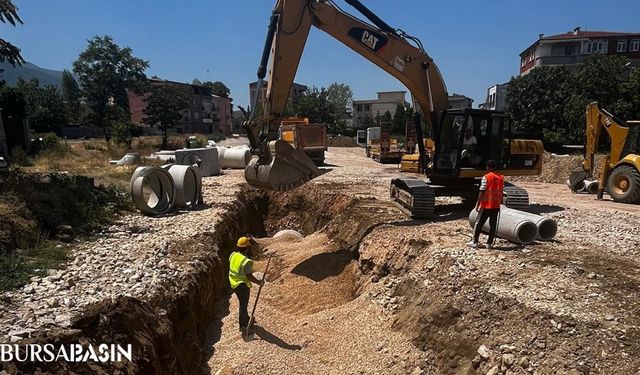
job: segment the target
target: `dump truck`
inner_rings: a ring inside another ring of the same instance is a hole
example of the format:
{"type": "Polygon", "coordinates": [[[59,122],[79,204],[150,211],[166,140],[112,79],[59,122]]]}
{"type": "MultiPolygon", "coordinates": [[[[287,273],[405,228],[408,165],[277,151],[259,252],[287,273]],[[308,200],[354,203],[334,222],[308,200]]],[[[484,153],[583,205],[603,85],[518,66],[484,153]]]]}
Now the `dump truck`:
{"type": "Polygon", "coordinates": [[[282,119],[279,131],[281,139],[285,141],[295,148],[303,151],[315,164],[319,166],[324,164],[324,153],[327,149],[327,128],[326,124],[320,123],[310,123],[308,118],[295,117],[295,118],[282,119]]]}

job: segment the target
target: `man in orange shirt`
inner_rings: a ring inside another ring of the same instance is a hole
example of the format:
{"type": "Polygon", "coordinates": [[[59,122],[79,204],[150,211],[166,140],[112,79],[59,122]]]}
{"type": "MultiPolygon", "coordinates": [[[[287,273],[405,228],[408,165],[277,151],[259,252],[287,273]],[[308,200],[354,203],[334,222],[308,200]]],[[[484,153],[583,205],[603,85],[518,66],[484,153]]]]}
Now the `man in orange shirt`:
{"type": "Polygon", "coordinates": [[[482,178],[478,200],[475,210],[479,212],[474,231],[473,239],[467,245],[473,247],[478,247],[479,236],[483,226],[489,220],[490,229],[487,244],[488,249],[492,249],[498,222],[498,218],[503,197],[504,181],[504,176],[495,171],[497,164],[494,160],[489,160],[486,164],[486,168],[489,172],[482,178]]]}

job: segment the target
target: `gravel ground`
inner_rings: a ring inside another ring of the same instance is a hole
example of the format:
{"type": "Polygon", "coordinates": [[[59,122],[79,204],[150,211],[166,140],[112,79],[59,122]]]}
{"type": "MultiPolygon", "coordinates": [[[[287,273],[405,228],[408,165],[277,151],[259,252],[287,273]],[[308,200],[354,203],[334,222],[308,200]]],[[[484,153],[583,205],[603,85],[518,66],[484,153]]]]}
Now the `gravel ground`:
{"type": "Polygon", "coordinates": [[[181,211],[169,216],[149,217],[138,214],[125,215],[116,223],[97,235],[93,239],[74,245],[72,251],[72,259],[64,269],[50,272],[46,278],[33,277],[31,283],[18,290],[3,293],[0,297],[0,342],[16,342],[29,336],[33,331],[47,327],[68,327],[73,317],[81,313],[88,304],[121,296],[131,296],[148,300],[164,282],[173,279],[179,274],[187,273],[190,266],[187,262],[173,263],[167,256],[168,242],[186,239],[211,228],[225,209],[224,205],[233,201],[244,182],[241,171],[226,171],[222,176],[204,178],[203,191],[206,205],[195,211],[181,211]]]}
{"type": "MultiPolygon", "coordinates": [[[[321,253],[335,250],[314,233],[298,243],[268,245],[280,261],[278,271],[269,278],[257,316],[261,330],[254,341],[243,343],[237,330],[237,303],[234,296],[224,310],[222,336],[214,346],[214,354],[209,363],[213,373],[225,374],[242,373],[398,373],[582,374],[595,373],[638,373],[640,307],[638,303],[638,267],[640,207],[593,200],[593,196],[571,194],[564,184],[520,181],[530,193],[533,211],[552,217],[558,221],[559,231],[555,241],[521,247],[499,239],[495,250],[472,250],[465,246],[471,232],[464,209],[454,207],[432,222],[403,221],[376,226],[359,246],[359,261],[352,262],[332,278],[314,281],[292,272],[297,263],[321,253]],[[357,285],[353,299],[346,301],[340,282],[357,285]],[[326,289],[334,290],[333,298],[327,302],[326,289]],[[356,278],[345,277],[344,273],[353,273],[356,278]]],[[[394,165],[382,165],[365,158],[361,149],[330,148],[326,162],[334,166],[333,171],[311,182],[316,187],[360,198],[386,199],[389,178],[400,175],[394,165]]],[[[444,198],[439,203],[451,203],[456,201],[444,198]]],[[[332,269],[330,263],[319,267],[332,269]]],[[[574,168],[558,166],[554,170],[574,168]]]]}
{"type": "MultiPolygon", "coordinates": [[[[212,339],[211,374],[262,374],[266,373],[329,374],[443,374],[581,374],[640,373],[640,268],[638,264],[640,207],[593,200],[593,196],[571,194],[565,185],[531,181],[518,182],[530,192],[533,210],[556,219],[560,227],[556,241],[520,247],[499,239],[496,250],[466,248],[471,230],[463,208],[447,205],[433,221],[407,221],[398,211],[393,218],[375,225],[358,246],[358,260],[324,232],[309,233],[299,242],[261,240],[274,254],[274,272],[269,276],[257,314],[258,326],[255,341],[243,342],[237,329],[237,303],[234,296],[220,303],[221,334],[212,339]]],[[[18,291],[2,294],[0,309],[0,342],[18,341],[40,327],[64,326],[91,301],[129,294],[146,300],[161,283],[189,272],[188,259],[176,264],[166,257],[166,242],[184,239],[210,228],[244,184],[241,171],[230,171],[223,176],[205,179],[205,209],[158,218],[127,215],[95,239],[78,244],[67,268],[35,281],[18,291]]],[[[387,200],[389,178],[401,176],[395,165],[382,165],[366,158],[361,148],[329,148],[325,160],[333,170],[310,183],[311,189],[358,198],[363,201],[387,200]]],[[[278,225],[300,225],[301,219],[292,213],[278,225]]],[[[456,199],[439,199],[440,204],[455,203],[456,199]]],[[[262,258],[255,267],[261,271],[265,264],[262,258]]]]}

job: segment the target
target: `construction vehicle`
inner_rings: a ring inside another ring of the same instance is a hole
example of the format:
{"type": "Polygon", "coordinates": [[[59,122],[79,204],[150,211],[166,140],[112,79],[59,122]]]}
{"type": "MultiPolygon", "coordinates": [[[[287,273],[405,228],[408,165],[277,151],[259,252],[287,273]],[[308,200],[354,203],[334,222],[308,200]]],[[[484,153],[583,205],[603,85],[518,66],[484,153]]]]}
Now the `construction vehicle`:
{"type": "MultiPolygon", "coordinates": [[[[434,211],[436,195],[457,196],[474,199],[479,185],[479,178],[485,174],[485,161],[494,160],[498,163],[500,172],[507,176],[536,175],[541,173],[543,148],[541,140],[511,140],[510,124],[503,113],[474,109],[449,110],[448,96],[445,84],[433,59],[426,53],[420,40],[399,29],[394,29],[357,0],[344,0],[369,21],[363,21],[343,10],[333,0],[277,0],[271,17],[261,61],[258,70],[258,93],[267,71],[267,63],[270,59],[269,78],[263,116],[254,119],[253,112],[258,95],[253,98],[252,113],[245,124],[253,153],[259,155],[245,168],[245,177],[250,185],[271,190],[285,191],[294,188],[323,173],[304,153],[277,139],[278,123],[287,103],[290,88],[293,82],[310,29],[314,25],[399,80],[411,92],[414,111],[413,120],[420,157],[420,171],[428,176],[429,182],[418,179],[395,179],[391,181],[390,196],[414,217],[430,216],[434,211]],[[463,134],[468,127],[472,130],[478,142],[475,152],[478,157],[472,164],[463,151],[463,134]],[[428,157],[424,145],[423,124],[435,147],[434,157],[428,157]]],[[[528,207],[528,193],[523,189],[510,185],[505,188],[506,205],[516,208],[528,207]]]]}
{"type": "Polygon", "coordinates": [[[572,173],[569,179],[569,185],[572,191],[576,191],[583,181],[594,178],[595,162],[595,155],[597,151],[603,128],[611,139],[610,152],[603,160],[597,173],[597,198],[602,200],[605,189],[614,201],[625,203],[640,203],[640,121],[623,121],[600,107],[597,102],[592,102],[586,106],[586,139],[584,151],[584,160],[582,164],[583,170],[572,173]]]}
{"type": "Polygon", "coordinates": [[[368,129],[377,129],[377,138],[375,142],[372,141],[368,150],[369,156],[374,160],[381,163],[398,163],[405,151],[399,147],[398,139],[392,137],[391,134],[392,126],[390,122],[380,122],[380,126],[368,129]]]}
{"type": "Polygon", "coordinates": [[[287,142],[295,148],[303,151],[315,164],[319,166],[324,164],[324,153],[327,149],[327,128],[326,124],[320,123],[310,123],[308,118],[294,117],[282,119],[279,131],[281,139],[287,142]]]}

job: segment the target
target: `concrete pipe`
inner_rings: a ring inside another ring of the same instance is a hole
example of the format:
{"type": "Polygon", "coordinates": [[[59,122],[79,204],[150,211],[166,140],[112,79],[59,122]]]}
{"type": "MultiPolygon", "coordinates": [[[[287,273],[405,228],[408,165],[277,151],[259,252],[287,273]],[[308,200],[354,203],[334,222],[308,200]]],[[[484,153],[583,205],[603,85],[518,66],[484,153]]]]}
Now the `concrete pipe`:
{"type": "Polygon", "coordinates": [[[220,164],[218,156],[218,148],[195,148],[193,149],[181,149],[175,151],[175,162],[179,165],[190,165],[197,164],[199,167],[201,175],[204,177],[212,176],[220,174],[220,164]]]}
{"type": "Polygon", "coordinates": [[[598,186],[599,188],[598,181],[589,181],[585,180],[585,189],[588,193],[592,194],[596,194],[598,191],[598,186]]]}
{"type": "Polygon", "coordinates": [[[112,160],[111,159],[110,164],[119,165],[131,165],[140,164],[141,159],[139,154],[137,153],[126,153],[121,159],[117,160],[112,160]]]}
{"type": "Polygon", "coordinates": [[[303,238],[304,236],[299,232],[298,231],[289,229],[279,231],[271,237],[275,239],[280,238],[287,238],[299,240],[303,238]]]}
{"type": "MultiPolygon", "coordinates": [[[[514,210],[506,209],[501,209],[500,215],[497,227],[496,234],[498,237],[503,238],[515,243],[524,244],[529,244],[535,241],[538,231],[535,223],[530,220],[513,216],[510,211],[516,211],[514,210]]],[[[473,229],[478,218],[478,213],[474,208],[469,215],[469,223],[473,229]]],[[[489,221],[487,221],[481,230],[485,233],[489,233],[489,221]]]]}
{"type": "Polygon", "coordinates": [[[248,164],[251,158],[251,154],[250,150],[245,146],[240,147],[235,147],[231,148],[223,147],[217,147],[220,164],[221,168],[244,169],[248,164]]]}
{"type": "Polygon", "coordinates": [[[550,218],[535,214],[518,210],[511,209],[501,205],[501,215],[506,212],[509,215],[515,218],[519,218],[532,221],[536,225],[537,229],[537,239],[544,241],[549,241],[553,239],[557,233],[558,227],[556,221],[550,218]]]}
{"type": "Polygon", "coordinates": [[[130,193],[136,207],[145,214],[150,215],[158,215],[168,212],[173,206],[175,198],[175,185],[170,173],[163,169],[158,167],[138,167],[133,173],[130,184],[130,193]]]}
{"type": "Polygon", "coordinates": [[[170,174],[174,181],[175,187],[175,199],[174,206],[180,208],[190,208],[199,203],[199,197],[201,196],[202,188],[202,177],[198,168],[193,166],[177,165],[169,165],[167,166],[163,166],[170,174]]]}

